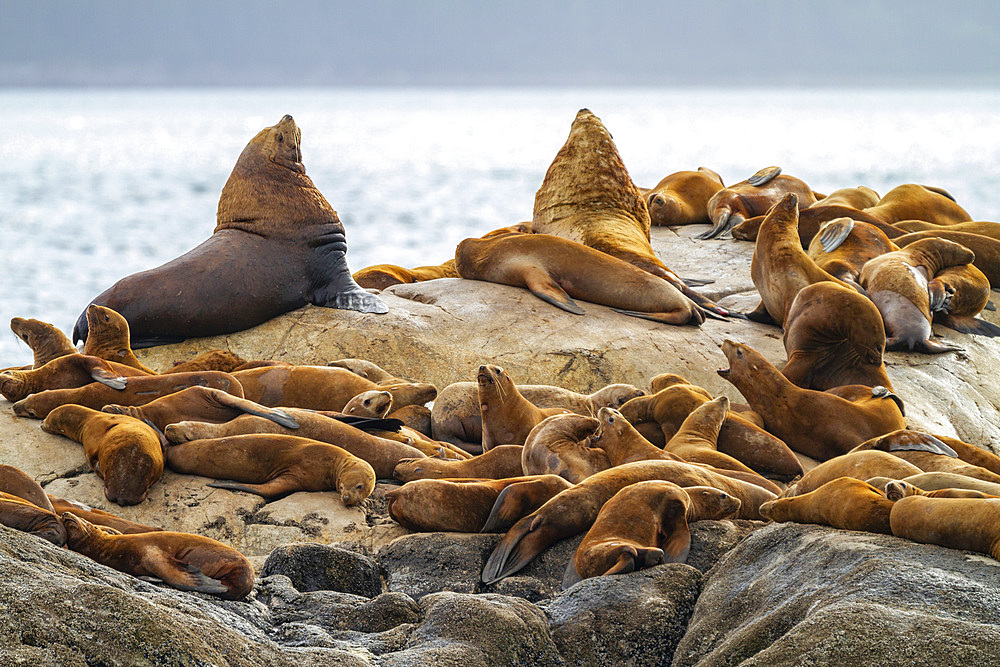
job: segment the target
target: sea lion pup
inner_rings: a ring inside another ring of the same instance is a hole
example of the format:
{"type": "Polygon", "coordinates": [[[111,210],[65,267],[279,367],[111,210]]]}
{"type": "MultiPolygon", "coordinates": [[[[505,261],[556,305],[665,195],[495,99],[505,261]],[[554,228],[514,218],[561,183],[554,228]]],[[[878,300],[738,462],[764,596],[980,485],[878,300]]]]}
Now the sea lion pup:
{"type": "Polygon", "coordinates": [[[758,486],[722,475],[703,467],[678,461],[659,460],[629,463],[596,473],[579,484],[556,495],[537,510],[519,520],[503,537],[486,562],[481,579],[488,585],[520,570],[537,555],[556,542],[583,532],[592,525],[601,507],[621,489],[637,482],[656,479],[674,482],[679,486],[711,486],[739,499],[741,503],[739,518],[760,519],[758,509],[762,502],[775,498],[774,494],[758,486]]]}
{"type": "Polygon", "coordinates": [[[37,536],[57,546],[63,546],[66,542],[67,535],[65,530],[60,524],[59,517],[51,511],[38,506],[26,500],[14,495],[0,492],[0,524],[24,532],[37,536]]]}
{"type": "Polygon", "coordinates": [[[283,410],[299,425],[297,429],[289,429],[269,419],[252,415],[244,415],[227,422],[216,424],[193,421],[184,421],[170,424],[164,429],[165,437],[172,443],[179,444],[196,440],[212,439],[251,434],[268,434],[293,435],[335,445],[368,462],[375,471],[378,479],[392,479],[393,470],[401,460],[427,456],[421,450],[405,444],[375,436],[336,419],[313,411],[291,408],[283,410]]]}
{"type": "Polygon", "coordinates": [[[206,352],[187,361],[175,361],[173,365],[167,372],[173,373],[211,370],[215,370],[230,373],[248,361],[228,350],[217,349],[206,352]]]}
{"type": "Polygon", "coordinates": [[[501,445],[481,454],[468,459],[458,460],[448,460],[432,457],[425,457],[401,460],[395,467],[392,476],[401,481],[406,482],[423,479],[462,478],[499,479],[518,477],[524,475],[521,463],[522,447],[517,445],[501,445]]]}
{"type": "Polygon", "coordinates": [[[761,303],[746,317],[755,321],[783,326],[794,299],[800,290],[809,285],[827,281],[846,287],[852,286],[818,267],[800,245],[797,234],[798,212],[795,195],[790,193],[774,204],[768,212],[757,239],[751,265],[751,277],[761,297],[761,303]]]}
{"type": "Polygon", "coordinates": [[[18,468],[8,465],[0,465],[0,492],[12,495],[22,499],[50,512],[54,511],[53,506],[48,497],[38,482],[18,468]]]}
{"type": "Polygon", "coordinates": [[[164,463],[161,436],[153,427],[131,416],[109,414],[78,405],[63,405],[51,411],[42,422],[41,427],[44,432],[65,436],[82,444],[90,467],[104,482],[104,492],[108,500],[123,506],[138,504],[145,499],[149,488],[162,477],[164,463]]]}
{"type": "Polygon", "coordinates": [[[438,392],[433,385],[422,383],[403,383],[386,386],[379,386],[345,369],[322,366],[268,366],[233,373],[243,387],[244,395],[247,399],[271,407],[290,407],[340,412],[349,400],[360,393],[371,390],[385,390],[390,392],[397,407],[413,404],[421,405],[434,399],[438,392]]]}
{"type": "MultiPolygon", "coordinates": [[[[432,436],[437,440],[446,441],[461,445],[468,443],[480,443],[482,439],[482,427],[478,399],[478,384],[471,382],[457,382],[444,388],[434,402],[431,412],[432,436]]],[[[518,392],[538,408],[562,408],[574,413],[593,417],[601,407],[619,407],[632,398],[644,395],[642,390],[627,384],[611,384],[589,395],[585,395],[560,387],[548,385],[516,385],[518,392]]]]}
{"type": "Polygon", "coordinates": [[[798,481],[791,485],[782,493],[780,497],[791,497],[811,492],[830,481],[843,477],[848,477],[864,481],[881,476],[896,479],[902,479],[921,472],[919,468],[906,461],[886,452],[873,451],[856,451],[829,459],[804,474],[798,481]]]}
{"type": "MultiPolygon", "coordinates": [[[[730,410],[726,416],[717,440],[717,450],[733,457],[759,474],[764,474],[786,481],[803,474],[802,467],[795,455],[781,439],[730,410]]],[[[660,428],[664,444],[678,431],[686,418],[697,408],[713,398],[705,389],[693,385],[677,384],[663,389],[652,396],[636,398],[623,405],[620,412],[638,430],[644,423],[654,423],[660,428]]]]}
{"type": "Polygon", "coordinates": [[[930,341],[932,310],[946,308],[949,296],[940,292],[934,295],[934,305],[928,291],[930,279],[948,267],[970,264],[974,258],[974,253],[960,244],[942,239],[929,238],[921,240],[901,250],[877,257],[864,264],[859,281],[883,316],[887,337],[885,350],[906,350],[932,354],[958,350],[958,346],[930,341]]]}
{"type": "Polygon", "coordinates": [[[460,277],[455,267],[455,259],[450,259],[440,265],[430,266],[422,266],[410,269],[390,264],[378,264],[361,269],[353,274],[353,278],[357,284],[364,288],[382,290],[393,285],[414,283],[443,278],[456,278],[460,277]]]}
{"type": "MultiPolygon", "coordinates": [[[[900,480],[927,492],[948,489],[959,489],[972,490],[993,496],[1000,496],[1000,484],[980,480],[956,473],[940,472],[921,472],[904,478],[900,480]]],[[[877,477],[866,480],[874,486],[884,488],[887,483],[894,480],[887,477],[877,477]]]]}
{"type": "Polygon", "coordinates": [[[794,298],[784,324],[783,343],[788,359],[781,373],[791,382],[802,388],[823,391],[845,385],[883,386],[892,391],[892,386],[885,367],[883,356],[886,339],[882,315],[871,301],[854,290],[831,282],[820,282],[805,287],[794,298]]]}
{"type": "Polygon", "coordinates": [[[130,521],[99,509],[90,507],[82,503],[52,495],[46,494],[54,512],[60,516],[67,512],[83,518],[93,524],[113,529],[122,534],[131,534],[148,532],[161,531],[161,528],[146,525],[130,521]]]}
{"type": "Polygon", "coordinates": [[[907,233],[926,231],[941,231],[971,233],[1000,240],[1000,223],[989,221],[971,221],[952,224],[944,226],[921,220],[905,220],[893,225],[907,233]]]}
{"type": "Polygon", "coordinates": [[[765,214],[775,203],[792,194],[791,204],[797,208],[807,208],[823,197],[813,192],[806,183],[797,178],[781,174],[780,167],[769,167],[760,170],[746,180],[718,191],[707,204],[708,215],[713,225],[712,229],[697,236],[700,240],[718,237],[746,219],[765,214]]]}
{"type": "Polygon", "coordinates": [[[721,347],[731,367],[717,370],[719,375],[733,384],[748,401],[750,405],[764,420],[767,430],[782,440],[792,449],[821,461],[846,453],[864,441],[905,427],[905,419],[896,396],[884,388],[867,388],[866,397],[852,401],[831,393],[799,388],[790,382],[760,353],[746,345],[727,339],[721,347]]]}
{"type": "MultiPolygon", "coordinates": [[[[535,233],[558,236],[590,247],[615,257],[664,279],[700,306],[721,316],[727,316],[729,312],[692,290],[657,258],[650,244],[650,216],[642,195],[629,176],[610,134],[597,116],[587,109],[580,109],[573,122],[566,142],[554,158],[535,197],[531,227],[535,233]]],[[[460,260],[456,254],[456,267],[463,274],[460,260]]]]}
{"type": "Polygon", "coordinates": [[[992,323],[975,317],[984,310],[989,302],[991,286],[986,276],[972,264],[948,267],[936,274],[928,284],[929,294],[950,294],[946,308],[933,312],[933,321],[963,333],[983,335],[993,337],[1000,335],[1000,327],[992,323]]]}
{"type": "Polygon", "coordinates": [[[215,371],[130,377],[124,389],[118,390],[97,382],[71,389],[60,389],[48,390],[33,394],[13,404],[14,415],[41,419],[58,406],[66,404],[78,404],[98,410],[109,404],[128,405],[143,405],[156,399],[192,386],[204,386],[220,389],[242,398],[242,388],[232,375],[215,371]]]}
{"type": "Polygon", "coordinates": [[[699,324],[705,320],[701,310],[671,283],[618,258],[573,241],[547,234],[528,234],[513,233],[485,239],[468,238],[462,241],[456,249],[456,265],[462,278],[486,281],[526,288],[543,301],[573,314],[584,315],[585,311],[574,301],[573,297],[596,304],[604,305],[624,314],[669,324],[699,324]]]}
{"type": "Polygon", "coordinates": [[[807,254],[815,262],[818,267],[856,289],[860,289],[859,278],[862,266],[870,259],[900,249],[879,229],[869,224],[844,217],[824,223],[819,232],[808,245],[807,254]]]}
{"type": "Polygon", "coordinates": [[[482,417],[482,447],[484,453],[497,446],[504,444],[523,445],[530,431],[545,418],[557,414],[565,414],[570,411],[560,408],[539,409],[520,394],[509,375],[500,367],[493,365],[481,365],[477,377],[480,413],[482,417]]]}
{"type": "Polygon", "coordinates": [[[974,253],[975,257],[972,262],[989,280],[992,286],[1000,289],[1000,240],[977,234],[952,230],[946,226],[935,230],[909,233],[894,240],[900,248],[904,248],[922,240],[934,238],[939,239],[945,239],[960,244],[974,253]]]}
{"type": "Polygon", "coordinates": [[[357,505],[366,499],[374,488],[376,476],[370,464],[340,447],[303,437],[274,434],[249,434],[191,441],[166,448],[167,463],[174,472],[200,475],[229,481],[211,482],[208,486],[256,494],[268,500],[276,500],[297,491],[338,491],[347,506],[357,505]]]}
{"type": "Polygon", "coordinates": [[[36,369],[22,371],[14,370],[6,370],[0,373],[0,392],[8,401],[15,402],[23,399],[29,395],[51,389],[68,389],[82,387],[96,381],[113,389],[120,390],[125,389],[128,377],[146,376],[145,372],[114,362],[110,362],[98,357],[79,354],[71,354],[59,357],[36,369]]]}
{"type": "Polygon", "coordinates": [[[401,487],[387,493],[389,516],[406,529],[423,532],[447,531],[458,532],[480,532],[489,516],[500,493],[513,485],[522,485],[526,489],[530,487],[536,503],[535,509],[557,493],[573,485],[556,475],[535,475],[501,479],[422,479],[406,483],[401,487]]]}
{"type": "Polygon", "coordinates": [[[894,503],[876,488],[863,481],[849,477],[840,477],[824,484],[813,491],[792,497],[780,498],[761,504],[760,514],[771,521],[784,522],[811,523],[830,526],[839,529],[890,534],[889,514],[894,503]]]}
{"type": "Polygon", "coordinates": [[[556,474],[573,483],[577,483],[597,472],[610,468],[611,464],[604,450],[591,445],[589,438],[597,429],[599,422],[594,418],[573,414],[549,416],[534,427],[527,437],[521,453],[521,466],[525,475],[542,474],[556,474]]]}
{"type": "Polygon", "coordinates": [[[103,406],[102,411],[107,413],[129,415],[150,424],[162,432],[168,425],[183,421],[195,421],[215,423],[223,423],[245,414],[250,414],[269,419],[289,429],[298,429],[298,423],[285,411],[275,408],[269,408],[233,395],[219,389],[201,386],[194,386],[163,396],[143,405],[135,406],[112,404],[103,406]]]}
{"type": "Polygon", "coordinates": [[[124,535],[110,535],[84,519],[67,512],[62,515],[69,548],[101,564],[139,578],[153,578],[179,590],[194,591],[215,595],[228,600],[238,600],[247,596],[254,586],[254,570],[247,558],[234,549],[209,538],[187,533],[162,531],[124,535]]]}
{"type": "Polygon", "coordinates": [[[76,354],[77,350],[67,336],[53,325],[39,320],[15,317],[11,319],[10,326],[13,333],[26,343],[33,353],[33,363],[29,366],[3,370],[28,370],[40,368],[54,359],[70,354],[76,354]]]}
{"type": "Polygon", "coordinates": [[[570,561],[563,580],[564,589],[586,578],[630,572],[662,563],[682,563],[686,561],[691,546],[691,537],[688,524],[695,521],[726,519],[739,511],[740,501],[720,490],[709,487],[694,487],[682,488],[668,481],[651,480],[640,482],[623,488],[604,504],[570,561]]]}
{"type": "Polygon", "coordinates": [[[135,356],[131,348],[129,326],[124,317],[114,310],[92,303],[85,311],[88,325],[88,336],[82,353],[123,364],[152,375],[155,371],[141,363],[135,356]]]}
{"type": "MultiPolygon", "coordinates": [[[[902,429],[865,441],[851,451],[874,450],[886,451],[914,465],[924,472],[950,472],[993,483],[1000,483],[1000,474],[978,464],[966,461],[959,457],[958,451],[971,458],[969,450],[953,448],[939,437],[918,431],[902,429]]],[[[978,449],[968,444],[969,449],[978,449]]]]}
{"type": "MultiPolygon", "coordinates": [[[[92,301],[120,312],[130,324],[133,349],[243,330],[307,304],[377,313],[389,311],[381,301],[354,283],[347,265],[344,229],[333,209],[306,174],[300,148],[301,133],[291,116],[286,115],[275,125],[261,130],[243,150],[220,196],[215,230],[211,237],[187,253],[159,267],[125,277],[92,301]]],[[[88,328],[85,313],[80,315],[73,332],[74,341],[87,340],[88,328]]]]}
{"type": "Polygon", "coordinates": [[[669,175],[644,194],[652,226],[666,226],[710,223],[707,207],[709,201],[724,185],[721,177],[715,172],[704,167],[699,167],[697,171],[681,171],[669,175]]]}
{"type": "Polygon", "coordinates": [[[916,495],[901,499],[894,504],[889,518],[892,535],[923,543],[983,553],[1000,560],[1000,532],[997,527],[1000,523],[1000,498],[973,499],[953,498],[932,498],[916,495]]]}

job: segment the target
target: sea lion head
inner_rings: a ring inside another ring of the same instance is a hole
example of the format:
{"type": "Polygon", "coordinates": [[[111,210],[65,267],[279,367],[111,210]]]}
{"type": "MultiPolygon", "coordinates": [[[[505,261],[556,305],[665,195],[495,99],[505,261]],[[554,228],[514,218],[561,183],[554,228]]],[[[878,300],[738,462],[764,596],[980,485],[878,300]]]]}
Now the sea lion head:
{"type": "Polygon", "coordinates": [[[0,393],[9,401],[13,403],[21,400],[27,397],[26,383],[21,371],[7,370],[0,373],[0,393]]]}
{"type": "Polygon", "coordinates": [[[613,384],[600,389],[591,396],[592,401],[596,404],[615,408],[619,408],[628,401],[645,395],[644,391],[632,385],[626,384],[613,384]]]}
{"type": "Polygon", "coordinates": [[[599,441],[604,437],[608,435],[619,436],[626,428],[627,420],[618,410],[608,407],[603,407],[598,410],[597,417],[598,425],[594,434],[590,436],[591,443],[596,443],[592,446],[600,447],[599,441]]]}
{"type": "Polygon", "coordinates": [[[44,432],[72,438],[75,431],[77,431],[82,420],[91,411],[86,407],[74,404],[67,404],[52,409],[44,418],[40,426],[44,432]]]}
{"type": "Polygon", "coordinates": [[[346,507],[361,504],[372,492],[375,485],[375,474],[372,466],[362,459],[354,457],[345,464],[338,478],[338,490],[346,507]]]}
{"type": "Polygon", "coordinates": [[[494,365],[480,365],[477,377],[477,381],[479,392],[481,397],[480,402],[483,403],[483,398],[497,399],[503,401],[505,397],[511,395],[514,389],[514,385],[509,375],[501,367],[494,365]]]}
{"type": "Polygon", "coordinates": [[[79,544],[82,541],[93,535],[102,533],[94,525],[84,519],[69,512],[64,512],[61,516],[61,521],[65,531],[66,539],[66,543],[72,547],[79,544]]]}
{"type": "Polygon", "coordinates": [[[717,375],[732,382],[731,377],[737,377],[748,370],[757,371],[760,367],[760,354],[747,345],[726,339],[721,347],[729,362],[730,367],[725,369],[717,369],[717,375]]]}
{"type": "Polygon", "coordinates": [[[51,324],[39,320],[14,317],[11,321],[10,325],[13,332],[31,348],[35,356],[37,366],[60,356],[72,353],[76,351],[67,337],[59,330],[51,324]]]}
{"type": "Polygon", "coordinates": [[[127,356],[130,349],[130,335],[128,321],[121,315],[112,309],[92,303],[86,310],[86,315],[88,327],[88,336],[87,340],[92,346],[86,349],[93,349],[93,345],[100,343],[100,349],[121,357],[127,356]]]}
{"type": "Polygon", "coordinates": [[[344,414],[375,418],[384,418],[391,409],[393,401],[392,394],[387,391],[370,390],[359,394],[351,399],[345,406],[342,411],[344,414]]]}
{"type": "Polygon", "coordinates": [[[696,486],[684,488],[690,500],[687,512],[688,521],[693,522],[701,520],[719,520],[735,516],[739,511],[742,504],[741,500],[717,488],[704,486],[696,486]]]}
{"type": "Polygon", "coordinates": [[[255,136],[244,150],[239,161],[250,151],[256,156],[263,155],[271,162],[305,175],[305,168],[302,162],[301,145],[301,132],[291,115],[286,114],[277,124],[263,129],[255,136]]]}
{"type": "Polygon", "coordinates": [[[139,504],[146,499],[149,487],[162,476],[163,466],[162,460],[157,460],[141,447],[137,445],[121,447],[110,452],[102,465],[106,498],[110,501],[123,506],[139,504]]]}
{"type": "Polygon", "coordinates": [[[924,495],[922,491],[914,485],[902,480],[893,480],[885,484],[884,492],[887,498],[894,502],[906,497],[914,495],[924,495]]]}

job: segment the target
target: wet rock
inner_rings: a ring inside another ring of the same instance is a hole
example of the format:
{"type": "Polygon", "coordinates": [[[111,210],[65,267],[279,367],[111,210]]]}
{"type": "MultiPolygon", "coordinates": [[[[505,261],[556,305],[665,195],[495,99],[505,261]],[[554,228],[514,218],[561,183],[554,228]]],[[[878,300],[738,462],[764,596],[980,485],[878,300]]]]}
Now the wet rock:
{"type": "Polygon", "coordinates": [[[319,544],[292,544],[275,548],[268,557],[260,573],[262,577],[279,574],[288,577],[295,589],[302,592],[317,591],[334,591],[372,598],[379,594],[382,589],[378,564],[369,557],[341,548],[319,544]]]}

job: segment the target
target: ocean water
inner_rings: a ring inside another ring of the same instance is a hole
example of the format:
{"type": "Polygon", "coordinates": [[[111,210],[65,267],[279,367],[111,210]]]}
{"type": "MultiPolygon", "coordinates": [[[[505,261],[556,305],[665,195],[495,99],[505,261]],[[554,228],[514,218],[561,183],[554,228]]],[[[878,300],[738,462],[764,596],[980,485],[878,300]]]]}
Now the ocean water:
{"type": "MultiPolygon", "coordinates": [[[[78,314],[93,297],[124,276],[162,264],[202,242],[214,229],[218,196],[243,146],[262,128],[291,113],[302,129],[303,160],[310,176],[338,212],[346,228],[352,271],[378,262],[412,266],[443,263],[461,239],[531,218],[534,194],[580,107],[591,108],[610,130],[635,183],[648,188],[671,172],[705,166],[720,172],[728,185],[767,165],[778,165],[822,192],[865,184],[881,193],[907,181],[946,187],[976,220],[1000,220],[1000,90],[689,89],[297,89],[113,90],[0,90],[0,323],[15,316],[39,318],[70,332],[78,314]]],[[[11,333],[0,333],[0,366],[30,363],[31,351],[11,333]]]]}

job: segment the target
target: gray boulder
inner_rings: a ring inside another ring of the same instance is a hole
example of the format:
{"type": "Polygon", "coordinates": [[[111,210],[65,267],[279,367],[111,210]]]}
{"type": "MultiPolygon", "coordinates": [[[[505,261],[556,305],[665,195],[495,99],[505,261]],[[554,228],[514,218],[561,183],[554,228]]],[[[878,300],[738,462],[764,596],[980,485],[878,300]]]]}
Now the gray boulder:
{"type": "Polygon", "coordinates": [[[302,592],[326,590],[372,598],[382,591],[379,569],[375,561],[364,555],[333,546],[309,543],[284,545],[273,550],[267,558],[260,573],[261,577],[279,574],[287,576],[295,588],[302,592]]]}

